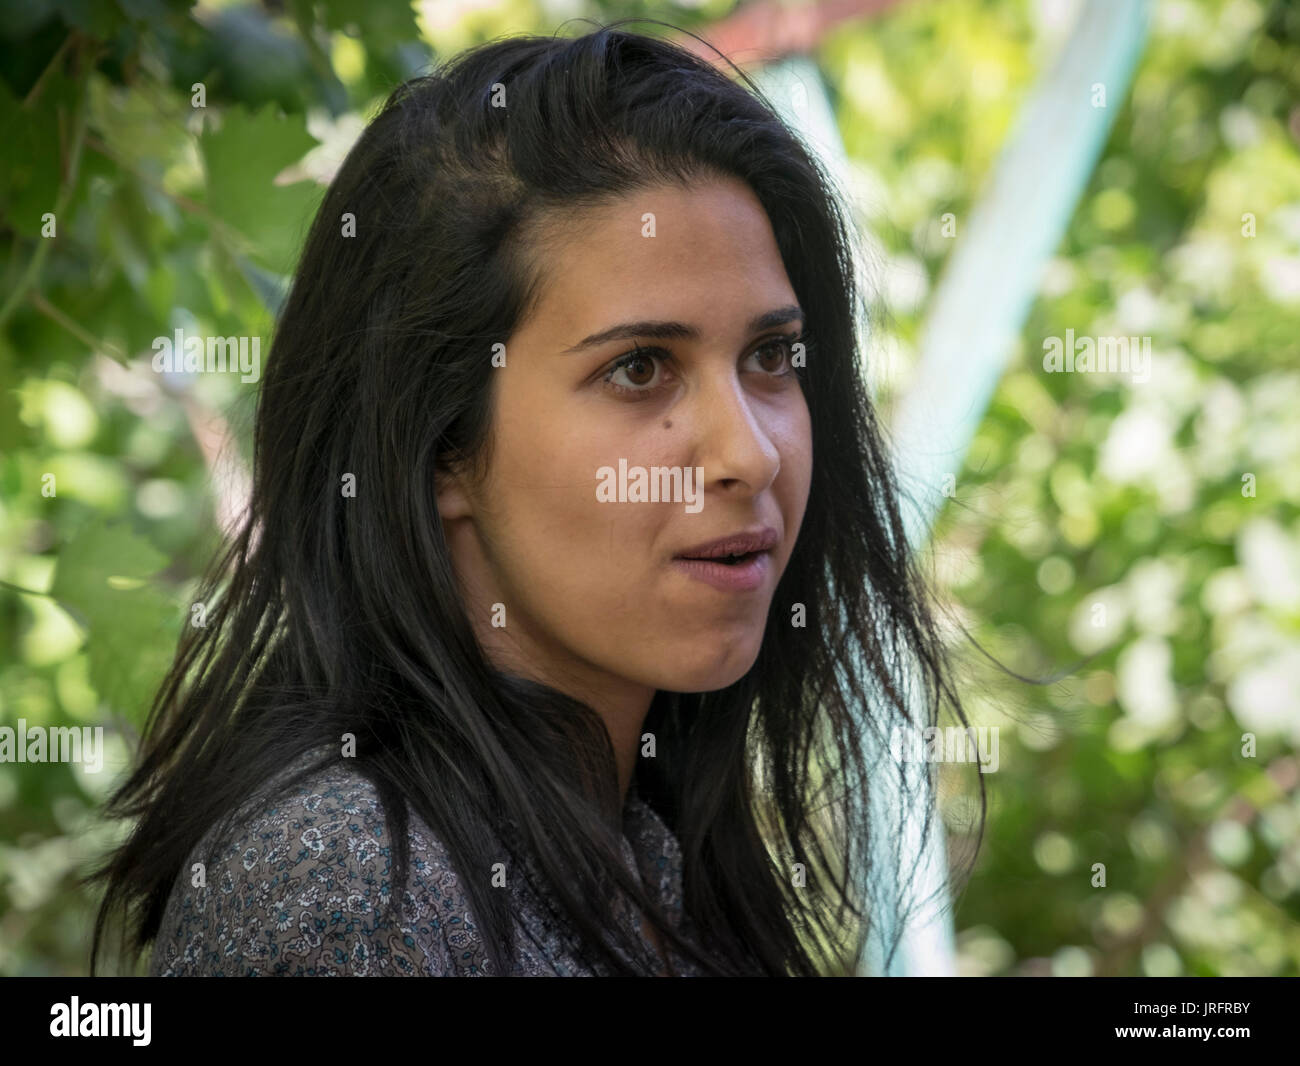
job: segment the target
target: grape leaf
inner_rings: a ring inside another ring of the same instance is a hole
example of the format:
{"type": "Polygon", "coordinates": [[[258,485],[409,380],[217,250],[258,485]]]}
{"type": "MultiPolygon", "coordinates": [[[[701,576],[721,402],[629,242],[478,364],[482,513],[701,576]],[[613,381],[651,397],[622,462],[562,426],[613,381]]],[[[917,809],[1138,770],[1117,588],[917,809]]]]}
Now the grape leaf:
{"type": "Polygon", "coordinates": [[[206,128],[199,142],[207,171],[209,206],[227,224],[248,240],[252,257],[262,265],[280,274],[290,273],[323,190],[310,180],[283,186],[273,185],[274,178],[318,143],[305,129],[303,115],[276,116],[273,105],[267,105],[255,115],[237,107],[224,112],[220,130],[206,128]]]}
{"type": "Polygon", "coordinates": [[[109,579],[146,578],[165,566],[169,559],[122,523],[110,523],[100,516],[88,523],[61,549],[50,594],[88,630],[89,681],[104,700],[138,721],[143,718],[172,658],[176,640],[177,610],[168,597],[151,585],[125,589],[113,587],[109,579]]]}

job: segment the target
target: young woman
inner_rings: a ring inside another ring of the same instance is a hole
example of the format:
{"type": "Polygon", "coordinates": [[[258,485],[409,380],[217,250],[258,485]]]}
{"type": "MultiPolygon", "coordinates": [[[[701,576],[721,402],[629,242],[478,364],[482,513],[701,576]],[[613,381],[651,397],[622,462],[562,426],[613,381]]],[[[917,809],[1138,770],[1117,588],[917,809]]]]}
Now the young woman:
{"type": "Polygon", "coordinates": [[[398,89],[345,160],[312,225],[266,368],[256,420],[253,495],[245,526],[207,579],[208,627],[189,630],[151,714],[139,764],[108,809],[139,824],[98,875],[108,883],[92,950],[92,970],[109,915],[123,910],[128,955],[152,945],[154,974],[819,974],[833,968],[832,945],[871,911],[851,875],[868,830],[853,813],[870,783],[864,736],[902,696],[894,670],[906,657],[961,717],[923,590],[904,543],[894,483],[861,375],[849,224],[822,171],[760,96],[677,47],[614,25],[574,39],[523,37],[487,44],[398,89]]]}

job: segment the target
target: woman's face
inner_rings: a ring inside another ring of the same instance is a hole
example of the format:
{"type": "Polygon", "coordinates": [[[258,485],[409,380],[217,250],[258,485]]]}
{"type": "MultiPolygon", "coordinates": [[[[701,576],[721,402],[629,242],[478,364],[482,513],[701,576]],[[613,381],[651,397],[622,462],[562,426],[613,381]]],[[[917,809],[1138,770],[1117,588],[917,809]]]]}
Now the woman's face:
{"type": "Polygon", "coordinates": [[[750,189],[740,181],[720,179],[690,188],[656,187],[580,213],[541,257],[544,287],[537,310],[505,343],[505,365],[495,368],[490,461],[482,480],[441,479],[438,501],[470,619],[494,661],[601,707],[647,704],[655,689],[699,693],[723,688],[745,675],[757,657],[772,596],[799,531],[810,487],[812,446],[808,407],[793,367],[802,320],[765,211],[750,189]],[[701,546],[735,534],[759,534],[768,549],[734,566],[683,560],[701,546]]]}

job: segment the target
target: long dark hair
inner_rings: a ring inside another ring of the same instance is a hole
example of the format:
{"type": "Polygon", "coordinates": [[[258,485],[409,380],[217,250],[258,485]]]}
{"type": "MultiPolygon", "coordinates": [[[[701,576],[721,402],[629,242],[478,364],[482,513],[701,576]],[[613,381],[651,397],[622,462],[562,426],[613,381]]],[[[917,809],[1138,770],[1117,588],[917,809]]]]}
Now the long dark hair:
{"type": "MultiPolygon", "coordinates": [[[[293,757],[356,736],[355,767],[377,787],[397,849],[396,885],[407,884],[408,804],[445,843],[457,870],[489,869],[504,823],[539,865],[572,926],[611,973],[631,973],[606,887],[627,892],[670,946],[717,974],[818,975],[843,960],[834,947],[869,914],[855,854],[871,834],[860,803],[870,779],[870,732],[881,745],[890,707],[921,729],[946,702],[965,723],[925,584],[905,541],[896,484],[863,378],[855,326],[866,306],[853,265],[852,227],[828,177],[743,72],[737,81],[667,41],[622,30],[620,21],[577,37],[519,36],[481,45],[397,89],[348,155],[317,213],[273,340],[256,412],[252,501],[241,529],[205,576],[208,626],[188,629],[148,716],[137,767],[106,805],[108,817],[139,818],[132,834],[89,879],[108,882],[91,945],[92,974],[109,915],[124,912],[123,952],[136,958],[157,935],[166,900],[185,859],[201,838],[293,757]],[[657,738],[657,758],[638,760],[637,789],[680,838],[686,910],[705,941],[701,957],[622,866],[607,810],[617,791],[613,746],[597,713],[556,690],[494,669],[476,639],[458,591],[434,496],[435,473],[453,460],[480,461],[489,426],[493,347],[526,317],[539,284],[533,241],[552,209],[590,206],[658,182],[690,183],[714,175],[732,175],[750,186],[765,209],[808,327],[804,389],[814,435],[811,491],[799,536],[772,602],[758,658],[744,678],[715,693],[656,693],[643,728],[657,738]],[[900,663],[912,663],[925,688],[922,717],[898,679],[900,663]],[[354,473],[360,499],[345,499],[338,489],[344,473],[354,473]],[[341,237],[343,214],[355,214],[355,236],[341,237]],[[506,86],[508,107],[493,106],[494,86],[506,86]]],[[[509,972],[513,921],[506,898],[473,877],[461,878],[497,974],[509,972]]]]}

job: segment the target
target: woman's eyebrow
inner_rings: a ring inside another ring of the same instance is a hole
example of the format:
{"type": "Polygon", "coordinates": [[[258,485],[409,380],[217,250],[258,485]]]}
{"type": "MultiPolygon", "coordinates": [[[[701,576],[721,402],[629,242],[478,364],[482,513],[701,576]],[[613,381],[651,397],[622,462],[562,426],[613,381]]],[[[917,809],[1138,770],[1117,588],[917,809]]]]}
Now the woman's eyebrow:
{"type": "MultiPolygon", "coordinates": [[[[560,354],[574,354],[616,340],[630,340],[639,337],[662,339],[695,340],[700,336],[696,327],[681,322],[648,320],[620,324],[593,334],[573,346],[562,350],[560,354]]],[[[804,314],[798,305],[790,305],[760,314],[750,321],[747,328],[751,333],[781,325],[796,319],[803,321],[804,314]]]]}

